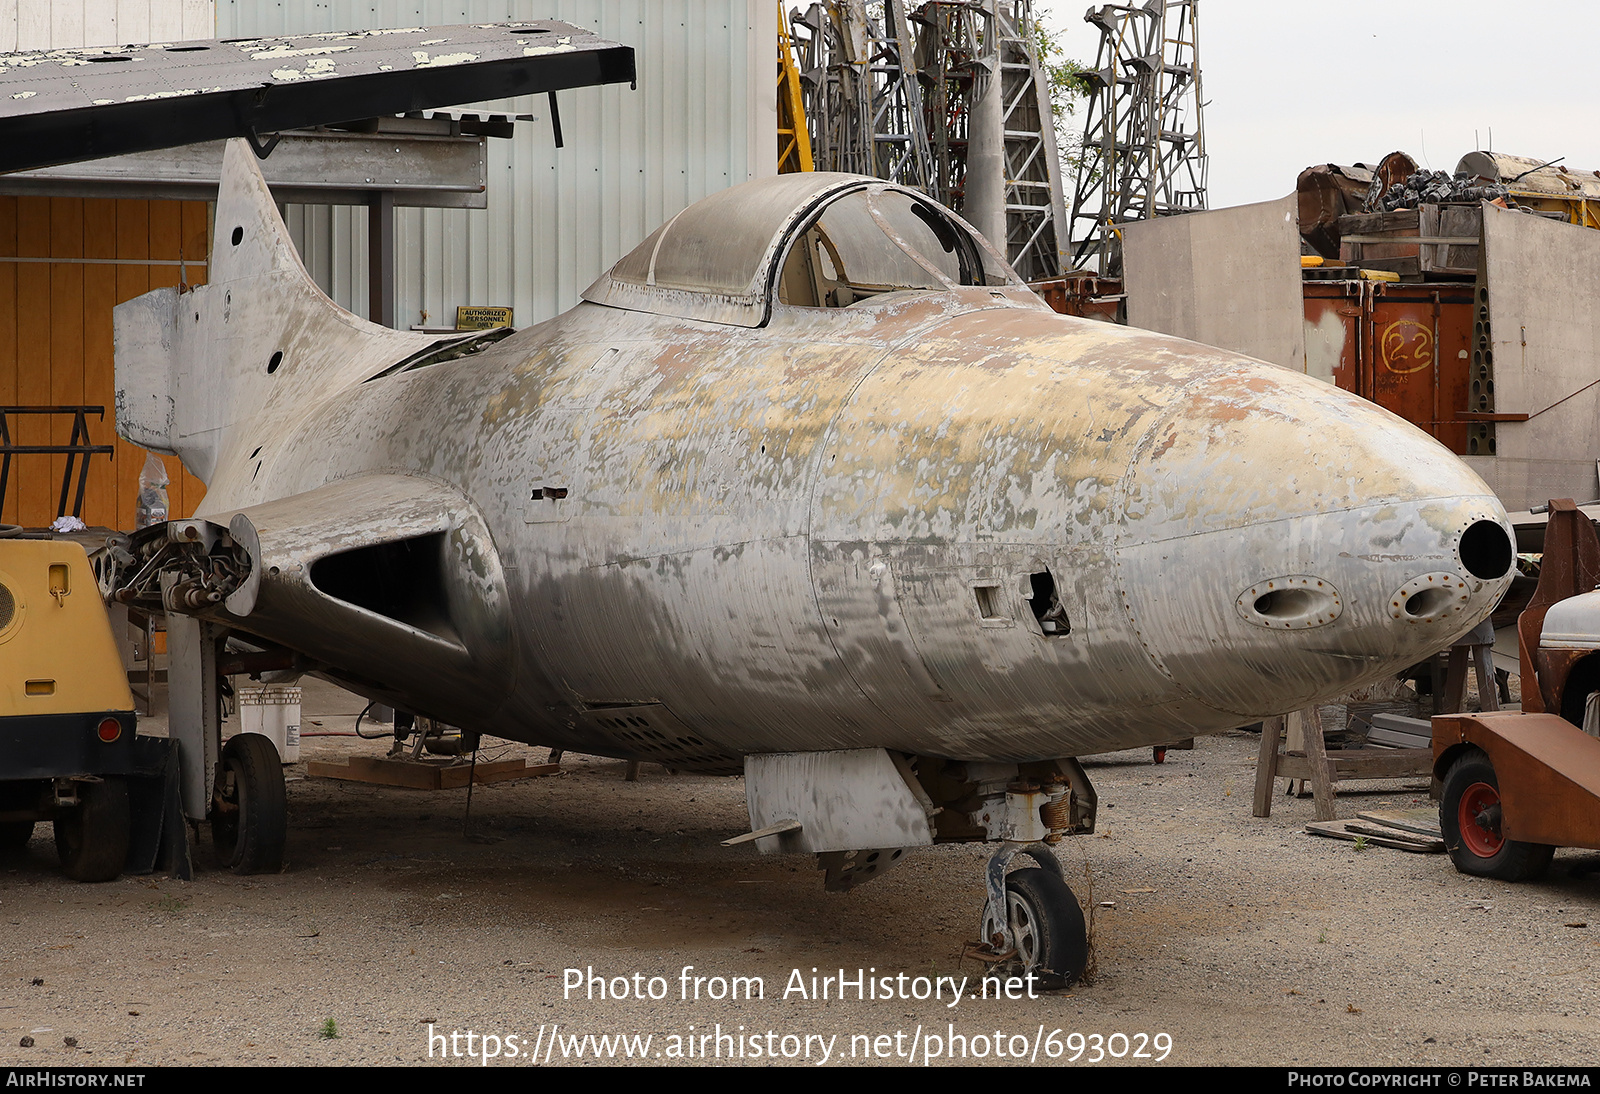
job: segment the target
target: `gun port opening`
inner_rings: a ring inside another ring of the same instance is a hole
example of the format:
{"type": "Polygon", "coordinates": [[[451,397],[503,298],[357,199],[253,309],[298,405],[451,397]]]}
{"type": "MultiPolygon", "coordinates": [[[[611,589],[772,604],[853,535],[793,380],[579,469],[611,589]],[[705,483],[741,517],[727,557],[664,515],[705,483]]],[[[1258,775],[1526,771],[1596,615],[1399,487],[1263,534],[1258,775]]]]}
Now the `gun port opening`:
{"type": "Polygon", "coordinates": [[[1342,600],[1337,589],[1325,579],[1309,575],[1291,575],[1260,582],[1243,592],[1235,602],[1240,615],[1248,622],[1271,629],[1303,629],[1323,626],[1339,618],[1343,610],[1342,600]]]}
{"type": "Polygon", "coordinates": [[[1313,595],[1305,589],[1281,589],[1271,591],[1257,598],[1254,604],[1255,611],[1263,616],[1281,618],[1294,618],[1306,614],[1313,606],[1313,595]]]}
{"type": "Polygon", "coordinates": [[[1406,614],[1416,618],[1426,618],[1439,613],[1451,605],[1455,598],[1451,591],[1441,588],[1428,588],[1415,593],[1405,601],[1404,610],[1406,614]]]}

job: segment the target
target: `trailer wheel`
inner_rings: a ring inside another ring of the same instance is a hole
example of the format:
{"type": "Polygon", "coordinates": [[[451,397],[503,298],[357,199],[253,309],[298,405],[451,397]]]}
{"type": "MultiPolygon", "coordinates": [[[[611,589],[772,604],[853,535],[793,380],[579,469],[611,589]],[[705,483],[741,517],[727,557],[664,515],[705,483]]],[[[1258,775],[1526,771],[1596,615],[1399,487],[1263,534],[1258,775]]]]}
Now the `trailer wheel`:
{"type": "Polygon", "coordinates": [[[256,733],[241,733],[227,741],[217,768],[210,820],[214,845],[221,864],[239,874],[272,873],[282,870],[287,824],[287,802],[280,758],[270,738],[256,733]]]}
{"type": "Polygon", "coordinates": [[[1445,776],[1440,809],[1441,830],[1453,861],[1459,872],[1506,881],[1532,880],[1544,874],[1552,859],[1555,847],[1506,839],[1502,834],[1501,804],[1496,773],[1488,754],[1473,748],[1454,761],[1445,776]]]}
{"type": "Polygon", "coordinates": [[[113,880],[121,873],[127,858],[131,825],[128,788],[125,779],[119,776],[108,776],[99,781],[80,783],[78,787],[79,804],[54,820],[54,836],[63,871],[67,877],[80,882],[101,882],[113,880]]]}

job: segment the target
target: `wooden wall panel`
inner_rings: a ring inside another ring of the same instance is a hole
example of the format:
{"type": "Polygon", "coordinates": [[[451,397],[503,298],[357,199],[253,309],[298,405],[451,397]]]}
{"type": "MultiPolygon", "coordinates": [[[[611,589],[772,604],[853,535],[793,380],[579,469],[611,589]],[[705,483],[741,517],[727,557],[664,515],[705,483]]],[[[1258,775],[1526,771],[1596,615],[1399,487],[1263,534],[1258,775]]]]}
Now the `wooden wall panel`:
{"type": "MultiPolygon", "coordinates": [[[[159,286],[205,283],[210,214],[205,203],[0,197],[0,405],[103,405],[107,417],[88,419],[93,443],[116,445],[116,453],[91,460],[83,517],[90,524],[131,530],[145,451],[115,437],[112,307],[159,286]],[[16,257],[45,259],[18,263],[16,257]]],[[[50,523],[55,514],[66,457],[15,456],[0,522],[40,526],[50,523]]],[[[203,499],[205,485],[182,469],[177,458],[166,457],[170,514],[189,516],[203,499]]],[[[32,416],[12,420],[13,436],[20,443],[67,443],[71,433],[70,417],[48,420],[32,416]]]]}
{"type": "MultiPolygon", "coordinates": [[[[16,343],[16,314],[18,273],[21,267],[15,263],[0,261],[0,405],[12,405],[18,403],[18,365],[16,343]]],[[[0,258],[16,257],[16,242],[17,198],[0,196],[0,258]]],[[[8,488],[8,497],[0,500],[0,523],[17,523],[17,506],[13,492],[8,488]]]]}

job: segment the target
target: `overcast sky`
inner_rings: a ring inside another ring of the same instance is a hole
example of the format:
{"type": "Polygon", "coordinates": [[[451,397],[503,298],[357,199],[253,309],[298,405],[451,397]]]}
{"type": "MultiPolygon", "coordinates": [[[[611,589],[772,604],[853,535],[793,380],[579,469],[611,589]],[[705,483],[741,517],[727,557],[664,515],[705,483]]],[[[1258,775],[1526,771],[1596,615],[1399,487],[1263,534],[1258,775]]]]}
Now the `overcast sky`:
{"type": "MultiPolygon", "coordinates": [[[[1212,209],[1264,200],[1291,193],[1300,170],[1317,163],[1374,163],[1397,148],[1433,170],[1453,170],[1459,157],[1479,146],[1499,151],[1547,159],[1565,156],[1564,167],[1600,170],[1600,129],[1592,120],[1600,83],[1593,57],[1600,28],[1600,4],[1590,0],[1536,0],[1530,3],[1478,0],[1421,3],[1415,0],[1340,0],[1336,3],[1308,3],[1303,0],[1200,0],[1200,49],[1212,209]]],[[[1047,25],[1057,30],[1069,57],[1091,66],[1094,62],[1099,33],[1083,21],[1084,0],[1034,0],[1047,25]]]]}

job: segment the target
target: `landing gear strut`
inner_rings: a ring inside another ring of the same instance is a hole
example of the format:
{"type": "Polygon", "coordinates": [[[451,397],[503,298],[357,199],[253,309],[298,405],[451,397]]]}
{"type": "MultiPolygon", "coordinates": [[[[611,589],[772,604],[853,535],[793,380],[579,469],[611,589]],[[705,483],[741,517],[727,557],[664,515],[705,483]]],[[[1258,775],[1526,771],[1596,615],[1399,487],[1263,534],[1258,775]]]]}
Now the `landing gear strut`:
{"type": "Polygon", "coordinates": [[[1037,984],[1048,991],[1072,985],[1083,972],[1088,956],[1088,938],[1083,912],[1063,877],[1059,862],[1045,844],[1008,842],[990,858],[986,871],[988,895],[979,932],[998,964],[1016,975],[1034,974],[1037,984]],[[1007,865],[1020,853],[1033,859],[1038,865],[1006,874],[1007,865]]]}

